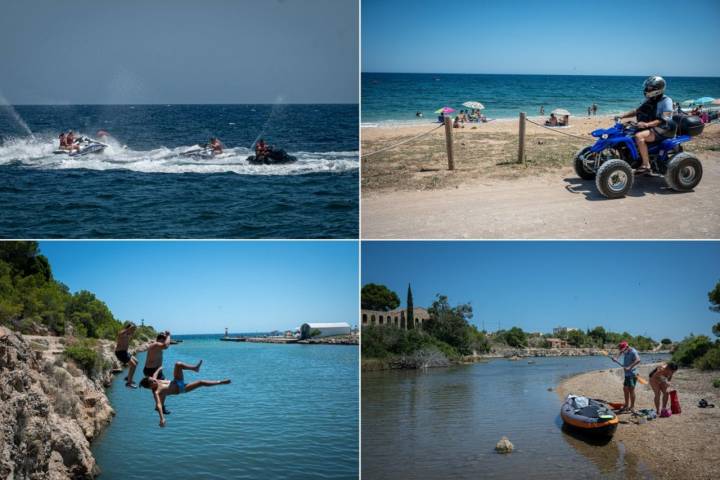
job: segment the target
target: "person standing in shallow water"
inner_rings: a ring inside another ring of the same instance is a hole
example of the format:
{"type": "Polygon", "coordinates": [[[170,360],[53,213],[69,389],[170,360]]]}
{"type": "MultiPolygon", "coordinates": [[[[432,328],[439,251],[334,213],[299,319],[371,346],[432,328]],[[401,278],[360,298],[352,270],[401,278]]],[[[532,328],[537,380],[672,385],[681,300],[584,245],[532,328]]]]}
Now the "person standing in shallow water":
{"type": "Polygon", "coordinates": [[[168,395],[176,395],[184,393],[188,393],[200,387],[207,387],[228,384],[232,383],[230,379],[218,380],[199,380],[186,384],[185,381],[183,371],[187,369],[198,373],[202,364],[202,359],[197,365],[190,365],[180,362],[175,362],[173,377],[173,381],[160,380],[162,368],[160,366],[152,376],[144,378],[139,384],[143,387],[152,390],[160,420],[159,427],[164,427],[166,423],[164,415],[166,411],[164,404],[165,400],[168,395]]]}
{"type": "Polygon", "coordinates": [[[544,111],[544,106],[541,105],[539,112],[539,115],[542,116],[543,116],[545,112],[544,111]]]}
{"type": "Polygon", "coordinates": [[[126,383],[126,387],[131,388],[137,388],[137,385],[133,381],[134,373],[138,362],[136,357],[129,354],[129,343],[136,330],[136,324],[127,321],[117,336],[115,352],[116,357],[124,366],[129,365],[128,375],[125,377],[126,383]]]}
{"type": "Polygon", "coordinates": [[[630,347],[626,341],[621,341],[618,347],[620,352],[615,360],[623,366],[624,372],[623,395],[624,393],[624,404],[621,411],[634,411],[635,401],[636,397],[635,393],[635,389],[637,382],[637,372],[636,368],[640,363],[640,357],[636,349],[630,347]],[[622,355],[622,362],[619,360],[622,355]]]}

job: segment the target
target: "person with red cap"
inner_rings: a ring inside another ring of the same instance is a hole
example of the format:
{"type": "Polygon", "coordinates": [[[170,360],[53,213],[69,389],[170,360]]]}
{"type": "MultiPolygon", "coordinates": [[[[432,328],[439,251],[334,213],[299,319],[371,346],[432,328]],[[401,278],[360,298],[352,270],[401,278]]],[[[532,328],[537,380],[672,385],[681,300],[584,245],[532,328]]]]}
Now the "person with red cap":
{"type": "Polygon", "coordinates": [[[640,361],[640,357],[636,349],[629,346],[627,341],[622,340],[619,345],[619,353],[616,362],[622,365],[624,369],[624,381],[623,385],[624,401],[624,405],[620,411],[634,411],[635,399],[635,388],[637,381],[637,372],[636,368],[640,361]],[[620,363],[620,356],[624,357],[620,363]]]}

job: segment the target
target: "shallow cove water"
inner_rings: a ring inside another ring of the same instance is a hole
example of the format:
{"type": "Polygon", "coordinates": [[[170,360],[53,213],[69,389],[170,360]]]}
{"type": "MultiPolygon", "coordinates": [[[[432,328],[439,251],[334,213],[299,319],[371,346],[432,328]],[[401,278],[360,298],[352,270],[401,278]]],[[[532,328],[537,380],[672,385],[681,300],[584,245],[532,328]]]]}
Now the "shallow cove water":
{"type": "Polygon", "coordinates": [[[358,105],[69,105],[0,107],[0,238],[352,238],[358,235],[358,105]],[[100,129],[109,133],[105,140],[108,146],[103,153],[72,157],[56,153],[59,132],[72,128],[76,134],[95,137],[100,129]],[[246,161],[257,136],[297,157],[297,162],[285,165],[251,165],[246,161]],[[181,155],[208,141],[209,136],[218,136],[226,146],[224,153],[212,159],[181,155]],[[35,134],[29,136],[12,114],[15,110],[35,134]]]}
{"type": "MultiPolygon", "coordinates": [[[[183,337],[184,343],[171,346],[164,356],[165,375],[171,377],[173,363],[178,360],[188,363],[204,360],[200,373],[185,372],[186,383],[198,379],[232,379],[232,384],[198,389],[188,393],[169,397],[166,404],[169,411],[166,428],[160,428],[150,392],[144,389],[131,390],[123,386],[124,373],[116,376],[112,386],[107,392],[116,415],[108,428],[92,445],[92,451],[102,471],[101,478],[143,479],[156,474],[177,480],[195,478],[217,479],[300,478],[356,479],[358,475],[358,347],[321,345],[315,346],[221,342],[218,335],[197,337],[183,337]]],[[[142,367],[145,357],[143,353],[138,356],[142,367]]]]}
{"type": "MultiPolygon", "coordinates": [[[[563,432],[559,413],[561,402],[554,389],[564,377],[583,372],[613,367],[613,363],[605,357],[560,357],[511,360],[501,359],[483,363],[422,371],[362,372],[362,479],[372,480],[384,478],[417,479],[537,478],[542,479],[572,478],[623,479],[650,478],[647,470],[633,458],[627,455],[621,445],[613,441],[605,445],[593,445],[563,432]],[[511,455],[499,455],[493,449],[501,436],[507,436],[516,448],[511,455]]],[[[608,392],[606,400],[622,400],[622,384],[614,391],[608,392]]],[[[644,362],[667,357],[645,355],[644,362]]]]}

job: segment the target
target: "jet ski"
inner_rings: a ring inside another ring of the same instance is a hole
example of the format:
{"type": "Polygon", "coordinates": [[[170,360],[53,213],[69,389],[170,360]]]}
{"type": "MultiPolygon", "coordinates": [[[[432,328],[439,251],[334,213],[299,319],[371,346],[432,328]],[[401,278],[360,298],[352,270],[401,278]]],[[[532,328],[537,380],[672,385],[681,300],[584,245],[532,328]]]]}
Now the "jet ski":
{"type": "Polygon", "coordinates": [[[108,146],[107,144],[85,137],[81,137],[74,143],[80,147],[80,149],[71,151],[66,149],[58,149],[54,150],[53,154],[66,154],[71,157],[82,156],[95,153],[102,153],[108,146]]]}
{"type": "Polygon", "coordinates": [[[186,157],[207,158],[212,158],[216,155],[211,148],[207,146],[203,147],[197,146],[199,147],[192,148],[184,152],[180,153],[180,156],[186,157]]]}
{"type": "Polygon", "coordinates": [[[252,155],[247,158],[248,162],[254,165],[258,165],[287,164],[296,162],[297,158],[288,154],[284,149],[269,149],[267,154],[260,156],[252,155]]]}
{"type": "Polygon", "coordinates": [[[591,436],[607,438],[612,437],[616,430],[619,420],[616,415],[608,404],[601,401],[580,396],[568,395],[561,408],[561,418],[566,426],[578,432],[591,436]]]}

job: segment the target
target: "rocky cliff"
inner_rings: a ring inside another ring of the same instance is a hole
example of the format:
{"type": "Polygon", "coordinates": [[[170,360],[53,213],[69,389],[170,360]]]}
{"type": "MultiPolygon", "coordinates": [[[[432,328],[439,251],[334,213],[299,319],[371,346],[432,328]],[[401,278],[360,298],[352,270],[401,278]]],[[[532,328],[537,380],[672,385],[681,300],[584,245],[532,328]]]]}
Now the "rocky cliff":
{"type": "Polygon", "coordinates": [[[93,478],[100,472],[90,451],[90,443],[110,421],[114,413],[102,388],[110,383],[113,370],[119,366],[112,357],[112,345],[108,342],[99,343],[104,366],[89,376],[63,355],[64,339],[58,337],[24,336],[0,327],[0,479],[42,479],[93,478]]]}

